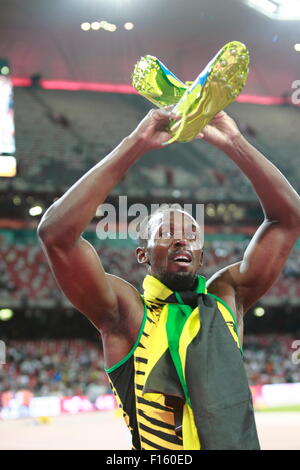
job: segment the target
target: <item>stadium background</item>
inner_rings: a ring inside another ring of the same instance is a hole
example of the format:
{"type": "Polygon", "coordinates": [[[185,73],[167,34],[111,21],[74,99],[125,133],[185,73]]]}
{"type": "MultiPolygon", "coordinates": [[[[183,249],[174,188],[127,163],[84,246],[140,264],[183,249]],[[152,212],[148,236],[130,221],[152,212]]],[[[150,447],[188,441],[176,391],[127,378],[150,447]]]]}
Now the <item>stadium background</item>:
{"type": "MultiPolygon", "coordinates": [[[[293,46],[299,41],[299,18],[288,22],[272,19],[251,8],[243,0],[211,1],[152,0],[151,5],[143,0],[77,0],[76,5],[70,0],[36,1],[0,0],[0,65],[9,65],[13,85],[17,172],[14,178],[0,177],[0,338],[6,345],[6,364],[0,366],[0,433],[6,436],[0,448],[46,448],[50,446],[72,448],[73,443],[62,439],[50,440],[27,423],[50,424],[45,432],[54,434],[77,424],[91,426],[100,439],[86,443],[84,433],[78,431],[77,448],[126,448],[128,437],[114,409],[114,403],[103,368],[103,359],[100,336],[89,322],[75,310],[57,288],[37,240],[36,227],[44,211],[86,171],[108,153],[131,131],[152,106],[133,91],[130,78],[134,63],[144,54],[156,55],[183,80],[192,80],[222,45],[231,40],[239,40],[248,45],[251,61],[249,79],[241,97],[226,109],[236,120],[244,135],[280,169],[296,190],[300,192],[299,147],[300,109],[292,99],[294,81],[300,78],[299,55],[293,46]],[[108,428],[120,435],[120,441],[105,440],[103,430],[108,428]],[[32,398],[55,397],[56,401],[38,401],[30,408],[32,398]],[[57,415],[58,398],[60,411],[72,413],[68,420],[64,414],[48,419],[51,414],[57,415]],[[99,25],[102,20],[116,26],[110,31],[99,25]],[[82,23],[94,24],[94,29],[82,29],[82,23]],[[125,22],[133,22],[134,28],[124,29],[125,22]],[[107,410],[96,413],[83,413],[94,409],[107,410]],[[24,441],[24,428],[31,438],[24,441]]],[[[141,202],[150,207],[151,203],[205,203],[205,258],[203,274],[208,277],[222,267],[239,260],[255,230],[262,220],[262,212],[250,184],[229,159],[203,141],[175,145],[145,155],[126,175],[107,200],[117,206],[119,195],[128,195],[128,203],[141,202]]],[[[269,407],[268,415],[258,410],[258,421],[266,448],[300,448],[300,441],[294,438],[300,427],[300,366],[295,353],[294,341],[300,340],[300,240],[298,240],[280,276],[271,289],[246,315],[244,348],[247,373],[255,394],[257,410],[269,407]],[[266,429],[272,429],[274,442],[268,436],[266,429]],[[276,430],[280,427],[283,433],[276,439],[276,430]]],[[[107,271],[125,278],[139,289],[145,271],[136,264],[133,252],[135,245],[132,240],[99,240],[95,231],[99,217],[95,217],[84,235],[96,248],[107,271]]]]}

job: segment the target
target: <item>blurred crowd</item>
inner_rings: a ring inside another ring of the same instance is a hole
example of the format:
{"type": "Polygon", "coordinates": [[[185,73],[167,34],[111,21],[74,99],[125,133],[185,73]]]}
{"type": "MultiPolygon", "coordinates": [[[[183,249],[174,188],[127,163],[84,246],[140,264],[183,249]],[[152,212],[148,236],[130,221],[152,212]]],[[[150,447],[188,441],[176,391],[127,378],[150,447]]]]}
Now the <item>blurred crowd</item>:
{"type": "MultiPolygon", "coordinates": [[[[29,390],[36,396],[58,396],[87,395],[93,404],[99,395],[111,392],[104,368],[103,356],[101,345],[84,340],[44,340],[42,341],[12,341],[7,344],[7,351],[6,364],[0,368],[0,392],[24,390],[29,390]]],[[[294,337],[287,335],[267,335],[253,336],[245,336],[244,346],[245,364],[250,385],[260,385],[276,383],[293,383],[300,382],[300,365],[295,363],[292,358],[294,337]]]]}
{"type": "MultiPolygon", "coordinates": [[[[0,191],[8,189],[46,193],[65,191],[72,184],[86,171],[108,153],[125,137],[129,135],[149,109],[148,102],[139,96],[78,91],[78,92],[19,88],[15,88],[15,112],[18,166],[20,174],[12,181],[0,180],[0,191]]],[[[192,197],[202,202],[209,201],[252,201],[257,199],[249,182],[229,158],[225,158],[219,150],[202,141],[196,141],[187,145],[175,144],[168,148],[151,152],[151,157],[146,156],[135,164],[116,188],[117,193],[135,196],[157,196],[170,197],[175,189],[188,198],[192,197]]],[[[282,170],[294,187],[299,191],[298,136],[300,117],[297,107],[279,106],[263,106],[244,103],[234,103],[226,110],[237,122],[244,135],[282,170]]]]}
{"type": "Polygon", "coordinates": [[[100,345],[84,340],[72,340],[56,341],[44,340],[42,341],[12,341],[7,345],[6,354],[6,364],[0,367],[0,392],[24,390],[30,390],[36,396],[60,396],[87,395],[92,403],[100,395],[111,391],[104,369],[103,355],[100,345]]]}
{"type": "MultiPolygon", "coordinates": [[[[251,385],[260,385],[278,383],[300,383],[300,354],[299,360],[295,361],[292,357],[296,354],[297,348],[296,339],[289,335],[245,335],[244,348],[245,363],[248,377],[251,385]]],[[[298,345],[300,344],[298,340],[298,345]]]]}
{"type": "MultiPolygon", "coordinates": [[[[37,305],[53,307],[59,302],[63,304],[68,302],[57,286],[44,255],[37,241],[18,245],[8,242],[1,241],[1,233],[0,236],[1,253],[0,262],[0,304],[26,305],[30,301],[30,305],[37,305]]],[[[137,288],[141,290],[142,280],[146,273],[145,267],[137,263],[133,248],[124,248],[106,244],[101,245],[95,246],[106,271],[117,276],[124,277],[137,288]]],[[[264,303],[272,305],[277,305],[289,303],[300,304],[300,262],[299,249],[295,246],[280,276],[264,297],[264,303]]],[[[204,245],[204,263],[201,274],[208,278],[221,268],[241,260],[248,242],[226,241],[215,241],[204,245]]]]}

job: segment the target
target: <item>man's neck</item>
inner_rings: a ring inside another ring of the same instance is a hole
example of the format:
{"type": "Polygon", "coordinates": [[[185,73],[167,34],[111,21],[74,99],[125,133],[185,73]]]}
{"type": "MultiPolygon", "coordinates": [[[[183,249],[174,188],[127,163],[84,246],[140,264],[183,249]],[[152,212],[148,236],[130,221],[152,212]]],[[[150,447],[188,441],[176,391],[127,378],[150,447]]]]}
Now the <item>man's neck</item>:
{"type": "Polygon", "coordinates": [[[168,273],[158,274],[149,273],[161,282],[172,291],[193,291],[197,285],[198,279],[196,275],[192,276],[187,275],[180,273],[171,273],[167,272],[168,273]]]}

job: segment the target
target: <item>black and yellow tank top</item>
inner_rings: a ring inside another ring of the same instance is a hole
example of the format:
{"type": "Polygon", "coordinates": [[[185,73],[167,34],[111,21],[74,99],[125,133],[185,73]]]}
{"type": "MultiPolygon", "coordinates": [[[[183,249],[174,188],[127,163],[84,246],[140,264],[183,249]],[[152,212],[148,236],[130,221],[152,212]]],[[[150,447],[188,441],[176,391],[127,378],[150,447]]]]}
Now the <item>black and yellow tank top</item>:
{"type": "MultiPolygon", "coordinates": [[[[126,357],[109,369],[105,368],[113,392],[119,406],[122,410],[125,421],[132,435],[132,450],[183,450],[183,443],[181,431],[182,402],[174,397],[153,393],[147,393],[147,399],[142,393],[145,382],[145,372],[148,361],[148,347],[151,334],[155,329],[163,306],[151,306],[148,302],[148,307],[144,306],[144,314],[142,323],[136,343],[126,357]]],[[[211,294],[207,294],[215,298],[219,311],[227,314],[232,320],[233,314],[225,302],[211,294]]]]}

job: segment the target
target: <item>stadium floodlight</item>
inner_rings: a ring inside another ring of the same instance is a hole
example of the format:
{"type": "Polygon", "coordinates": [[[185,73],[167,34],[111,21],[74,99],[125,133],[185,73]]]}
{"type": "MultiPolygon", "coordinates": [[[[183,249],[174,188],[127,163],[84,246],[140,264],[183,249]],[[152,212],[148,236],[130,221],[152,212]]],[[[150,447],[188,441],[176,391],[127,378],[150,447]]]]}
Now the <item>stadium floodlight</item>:
{"type": "Polygon", "coordinates": [[[4,66],[0,69],[0,73],[3,75],[8,75],[10,72],[10,70],[8,66],[4,66]]]}
{"type": "Polygon", "coordinates": [[[81,29],[84,31],[89,31],[91,28],[91,24],[87,22],[85,22],[81,24],[81,29]]]}
{"type": "Polygon", "coordinates": [[[292,0],[288,1],[287,1],[280,6],[279,14],[280,14],[281,19],[293,20],[294,19],[300,19],[300,1],[292,0]]]}
{"type": "Polygon", "coordinates": [[[0,320],[3,321],[7,321],[11,319],[14,313],[12,309],[6,308],[2,309],[0,309],[0,320]]]}
{"type": "Polygon", "coordinates": [[[253,312],[256,317],[261,317],[265,315],[265,309],[262,307],[258,307],[254,309],[254,312],[253,312]]]}
{"type": "Polygon", "coordinates": [[[269,0],[246,0],[246,3],[250,6],[265,14],[270,15],[275,13],[277,9],[277,6],[273,1],[269,0]]]}
{"type": "Polygon", "coordinates": [[[265,15],[273,19],[280,20],[300,20],[300,0],[243,0],[247,5],[255,9],[265,15]]]}
{"type": "Polygon", "coordinates": [[[41,206],[37,205],[35,206],[34,206],[29,209],[29,213],[32,217],[37,216],[42,214],[43,210],[43,208],[41,206]]]}
{"type": "Polygon", "coordinates": [[[116,31],[117,30],[117,26],[113,24],[109,24],[106,26],[106,30],[112,32],[116,31]]]}
{"type": "Polygon", "coordinates": [[[127,22],[124,24],[124,28],[129,31],[133,29],[134,28],[134,24],[131,22],[127,22]]]}
{"type": "Polygon", "coordinates": [[[96,31],[100,29],[101,27],[101,26],[100,22],[96,21],[95,21],[91,23],[91,28],[96,31]]]}
{"type": "Polygon", "coordinates": [[[4,155],[0,155],[0,177],[5,177],[12,178],[16,176],[17,174],[17,164],[16,159],[14,156],[4,155]]]}

